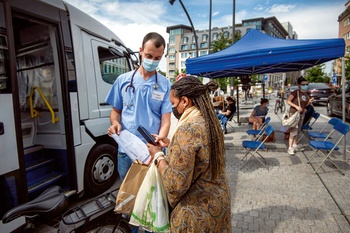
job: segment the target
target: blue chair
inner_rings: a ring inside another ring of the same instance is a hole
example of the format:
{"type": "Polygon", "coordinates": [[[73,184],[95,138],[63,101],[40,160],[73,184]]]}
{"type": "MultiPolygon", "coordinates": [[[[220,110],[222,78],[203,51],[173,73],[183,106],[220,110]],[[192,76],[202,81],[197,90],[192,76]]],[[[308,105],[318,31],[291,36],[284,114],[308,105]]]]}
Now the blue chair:
{"type": "Polygon", "coordinates": [[[334,127],[335,125],[342,122],[343,121],[337,118],[331,118],[328,122],[321,130],[322,131],[310,131],[309,130],[308,135],[311,140],[318,140],[316,139],[326,140],[331,139],[331,135],[334,131],[335,130],[334,127]],[[332,129],[328,134],[324,133],[324,131],[327,127],[328,125],[332,125],[332,129]]]}
{"type": "Polygon", "coordinates": [[[303,124],[301,130],[302,134],[300,138],[298,139],[297,144],[306,134],[307,136],[308,131],[311,130],[313,125],[317,120],[320,116],[320,113],[319,113],[315,111],[315,112],[312,113],[312,118],[314,119],[313,122],[310,118],[310,121],[306,123],[308,124],[303,124]]]}
{"type": "Polygon", "coordinates": [[[255,139],[258,140],[259,140],[263,134],[265,130],[265,129],[269,123],[271,119],[272,118],[268,117],[265,120],[265,121],[259,130],[256,130],[250,129],[246,131],[247,134],[253,136],[259,136],[255,139]]]}
{"type": "Polygon", "coordinates": [[[242,143],[242,146],[246,149],[248,150],[241,160],[247,159],[243,165],[240,169],[242,169],[247,163],[250,159],[254,158],[259,161],[259,162],[265,166],[267,165],[267,163],[265,159],[258,151],[262,149],[265,149],[265,145],[264,143],[274,130],[272,126],[270,125],[269,125],[265,128],[264,133],[267,135],[263,141],[244,140],[242,143]],[[261,160],[256,157],[256,155],[260,156],[261,160]],[[249,159],[247,158],[250,153],[251,157],[249,159]]]}
{"type": "Polygon", "coordinates": [[[333,151],[335,151],[339,150],[338,144],[342,141],[343,137],[347,134],[349,130],[349,126],[342,122],[340,122],[334,126],[334,129],[341,134],[341,136],[338,141],[334,143],[331,141],[326,141],[328,140],[323,141],[319,141],[313,140],[309,142],[310,147],[314,149],[313,153],[308,160],[308,163],[311,163],[312,158],[319,152],[323,155],[325,155],[326,156],[315,171],[316,174],[319,169],[320,169],[325,162],[327,160],[331,162],[339,172],[343,175],[345,175],[330,157],[333,153],[333,151]],[[327,155],[324,151],[328,152],[327,155]]]}

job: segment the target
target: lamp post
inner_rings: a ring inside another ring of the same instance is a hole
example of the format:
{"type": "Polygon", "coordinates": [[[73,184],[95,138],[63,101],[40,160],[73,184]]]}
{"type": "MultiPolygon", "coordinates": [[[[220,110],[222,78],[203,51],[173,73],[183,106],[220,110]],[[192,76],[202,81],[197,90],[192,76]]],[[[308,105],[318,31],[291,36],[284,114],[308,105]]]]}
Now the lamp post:
{"type": "MultiPolygon", "coordinates": [[[[183,3],[182,4],[182,0],[179,0],[180,3],[182,7],[185,12],[188,19],[189,20],[194,34],[196,46],[196,57],[198,57],[198,41],[197,37],[196,32],[191,19],[183,3]]],[[[173,4],[176,0],[169,0],[169,2],[172,6],[173,4]]]]}
{"type": "Polygon", "coordinates": [[[210,0],[210,4],[209,17],[209,37],[208,50],[209,55],[211,52],[211,22],[212,18],[211,20],[212,16],[212,0],[210,0]]]}

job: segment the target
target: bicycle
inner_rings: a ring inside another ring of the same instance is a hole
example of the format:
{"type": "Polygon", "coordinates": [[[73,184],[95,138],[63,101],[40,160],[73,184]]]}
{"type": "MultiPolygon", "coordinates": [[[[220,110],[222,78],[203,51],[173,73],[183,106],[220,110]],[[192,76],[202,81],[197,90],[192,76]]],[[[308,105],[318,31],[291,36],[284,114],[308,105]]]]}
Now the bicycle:
{"type": "Polygon", "coordinates": [[[280,109],[281,113],[285,112],[286,107],[284,102],[284,98],[283,96],[279,96],[278,100],[277,98],[276,101],[274,111],[275,114],[277,114],[279,109],[280,109]]]}
{"type": "MultiPolygon", "coordinates": [[[[114,213],[114,209],[116,197],[119,188],[116,189],[89,200],[84,203],[70,209],[63,214],[62,215],[59,222],[57,232],[64,233],[72,232],[76,233],[81,232],[90,232],[88,233],[98,232],[131,233],[128,221],[119,214],[114,213]]],[[[69,203],[68,198],[62,191],[60,187],[56,186],[52,186],[44,191],[43,193],[31,201],[17,206],[5,213],[2,220],[4,224],[8,223],[20,217],[25,217],[25,224],[17,228],[16,232],[38,232],[35,227],[36,225],[46,223],[56,218],[67,208],[69,203]]],[[[57,229],[57,223],[54,228],[57,229]]]]}

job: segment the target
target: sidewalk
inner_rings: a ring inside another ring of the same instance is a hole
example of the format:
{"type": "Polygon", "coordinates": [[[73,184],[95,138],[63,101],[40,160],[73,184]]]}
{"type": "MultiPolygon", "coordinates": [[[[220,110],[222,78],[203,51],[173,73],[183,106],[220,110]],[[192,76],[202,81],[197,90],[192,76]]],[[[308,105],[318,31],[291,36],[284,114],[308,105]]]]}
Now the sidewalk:
{"type": "MultiPolygon", "coordinates": [[[[233,128],[229,128],[225,135],[226,155],[226,170],[231,190],[231,199],[233,232],[327,232],[350,232],[349,220],[350,216],[350,165],[342,160],[342,155],[339,151],[336,155],[339,160],[338,164],[347,175],[343,176],[330,166],[324,164],[324,170],[320,169],[318,174],[314,174],[314,170],[320,158],[316,158],[312,164],[307,164],[306,156],[310,156],[312,152],[308,145],[308,140],[305,138],[301,140],[301,145],[305,148],[304,152],[298,152],[293,156],[287,155],[287,143],[284,139],[284,135],[280,130],[281,123],[280,118],[282,114],[273,114],[274,100],[270,99],[269,115],[272,119],[270,124],[274,127],[276,142],[267,144],[267,151],[260,152],[266,159],[269,165],[268,169],[252,158],[241,171],[240,169],[243,163],[240,159],[244,156],[245,152],[241,145],[243,140],[250,140],[245,132],[249,128],[249,124],[243,123],[239,126],[235,123],[233,128]]],[[[321,116],[314,125],[314,130],[320,130],[329,120],[321,116]]],[[[248,117],[253,109],[240,109],[240,117],[248,117]]]]}

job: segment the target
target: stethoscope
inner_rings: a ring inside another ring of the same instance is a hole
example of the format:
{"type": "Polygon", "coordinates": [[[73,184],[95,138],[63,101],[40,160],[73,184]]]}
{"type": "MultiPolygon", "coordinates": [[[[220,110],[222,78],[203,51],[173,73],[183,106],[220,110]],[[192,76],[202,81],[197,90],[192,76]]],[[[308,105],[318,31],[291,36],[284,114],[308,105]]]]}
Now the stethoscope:
{"type": "MultiPolygon", "coordinates": [[[[132,89],[132,93],[134,93],[135,89],[135,88],[133,84],[134,75],[135,75],[138,70],[137,68],[133,73],[132,78],[131,76],[130,84],[126,87],[125,92],[129,91],[128,90],[128,88],[131,88],[132,89]]],[[[156,82],[154,86],[154,89],[157,90],[158,88],[158,84],[157,71],[155,74],[156,82]]]]}

